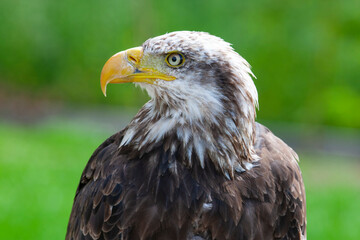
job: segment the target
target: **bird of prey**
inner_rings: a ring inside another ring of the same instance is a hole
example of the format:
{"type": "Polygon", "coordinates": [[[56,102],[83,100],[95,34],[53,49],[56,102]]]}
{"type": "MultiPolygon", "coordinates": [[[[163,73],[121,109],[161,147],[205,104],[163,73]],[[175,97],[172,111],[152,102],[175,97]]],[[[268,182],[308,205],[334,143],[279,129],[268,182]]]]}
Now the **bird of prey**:
{"type": "Polygon", "coordinates": [[[296,153],[266,127],[255,122],[258,97],[249,64],[226,42],[220,38],[203,32],[180,31],[170,33],[147,40],[141,46],[117,53],[106,62],[101,73],[101,88],[105,95],[107,84],[132,82],[146,90],[151,98],[124,129],[110,137],[95,150],[83,172],[77,189],[65,239],[180,240],[197,240],[306,239],[306,218],[305,191],[296,153]]]}

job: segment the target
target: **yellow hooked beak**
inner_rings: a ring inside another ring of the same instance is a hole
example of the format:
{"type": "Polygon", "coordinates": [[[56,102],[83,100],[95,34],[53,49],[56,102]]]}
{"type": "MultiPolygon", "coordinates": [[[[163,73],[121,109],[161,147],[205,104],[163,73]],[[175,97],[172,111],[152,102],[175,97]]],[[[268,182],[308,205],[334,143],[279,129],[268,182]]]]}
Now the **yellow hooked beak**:
{"type": "Polygon", "coordinates": [[[154,69],[150,68],[141,68],[141,60],[143,55],[143,51],[142,47],[136,47],[118,53],[112,56],[105,64],[102,70],[101,75],[100,83],[102,92],[106,97],[106,88],[109,83],[116,83],[139,82],[143,82],[153,84],[156,79],[171,81],[176,79],[175,77],[164,74],[154,69]]]}

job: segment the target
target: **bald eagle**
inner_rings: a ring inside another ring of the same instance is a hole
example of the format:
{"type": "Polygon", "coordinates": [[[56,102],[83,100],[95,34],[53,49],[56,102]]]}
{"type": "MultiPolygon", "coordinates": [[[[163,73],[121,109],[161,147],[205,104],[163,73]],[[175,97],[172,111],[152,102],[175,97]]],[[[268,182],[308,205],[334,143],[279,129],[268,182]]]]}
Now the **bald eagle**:
{"type": "Polygon", "coordinates": [[[306,239],[306,214],[304,185],[295,152],[268,129],[255,121],[258,98],[249,64],[226,42],[218,37],[202,32],[179,31],[149,39],[141,46],[117,53],[106,62],[101,73],[101,87],[105,96],[107,84],[132,82],[146,90],[151,98],[124,129],[110,137],[95,150],[83,172],[77,189],[65,239],[81,239],[166,240],[255,239],[306,239]]]}

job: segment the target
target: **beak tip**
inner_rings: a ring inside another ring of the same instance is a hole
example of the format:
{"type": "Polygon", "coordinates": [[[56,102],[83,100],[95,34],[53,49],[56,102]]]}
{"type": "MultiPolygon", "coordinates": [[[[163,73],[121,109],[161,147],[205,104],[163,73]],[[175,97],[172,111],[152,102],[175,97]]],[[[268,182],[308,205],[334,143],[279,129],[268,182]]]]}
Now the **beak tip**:
{"type": "Polygon", "coordinates": [[[101,86],[101,90],[104,96],[106,97],[107,96],[106,91],[106,86],[101,86]]]}
{"type": "Polygon", "coordinates": [[[132,79],[128,79],[127,76],[132,75],[136,70],[136,66],[135,68],[132,63],[128,62],[130,61],[128,57],[129,56],[133,57],[131,59],[138,63],[142,57],[143,51],[142,47],[136,47],[138,48],[127,49],[129,50],[122,51],[112,56],[105,64],[102,69],[100,76],[100,84],[101,90],[104,96],[107,96],[106,92],[108,83],[118,83],[133,82],[132,79]]]}

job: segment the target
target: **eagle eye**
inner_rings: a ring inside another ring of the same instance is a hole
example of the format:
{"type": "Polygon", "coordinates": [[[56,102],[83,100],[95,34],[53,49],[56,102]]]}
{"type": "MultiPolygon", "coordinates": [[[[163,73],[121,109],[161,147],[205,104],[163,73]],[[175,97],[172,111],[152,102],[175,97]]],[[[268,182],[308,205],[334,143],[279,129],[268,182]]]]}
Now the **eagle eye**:
{"type": "Polygon", "coordinates": [[[179,53],[169,53],[166,57],[166,64],[167,62],[168,66],[173,67],[177,67],[181,66],[185,62],[185,58],[184,58],[183,54],[179,53]]]}

